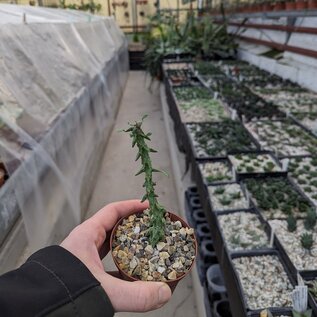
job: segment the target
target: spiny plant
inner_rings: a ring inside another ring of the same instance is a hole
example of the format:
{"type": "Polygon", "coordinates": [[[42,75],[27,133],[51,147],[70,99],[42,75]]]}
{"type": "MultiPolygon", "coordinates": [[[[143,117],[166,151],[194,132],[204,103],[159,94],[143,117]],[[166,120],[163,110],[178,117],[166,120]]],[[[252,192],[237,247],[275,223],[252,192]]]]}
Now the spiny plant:
{"type": "Polygon", "coordinates": [[[150,157],[150,153],[158,152],[147,145],[146,141],[151,141],[150,137],[153,133],[145,133],[142,129],[143,120],[148,116],[146,115],[142,117],[141,121],[137,122],[137,121],[133,124],[129,123],[129,128],[123,131],[128,133],[132,139],[132,147],[137,146],[138,148],[138,152],[135,160],[138,161],[141,157],[141,164],[142,166],[138,173],[134,176],[137,176],[143,173],[145,174],[145,181],[143,185],[145,188],[146,192],[141,201],[149,200],[150,225],[148,231],[149,239],[150,243],[153,247],[160,241],[164,238],[165,226],[165,220],[164,216],[165,212],[165,208],[159,204],[155,190],[156,183],[153,180],[153,173],[157,172],[161,172],[167,176],[166,172],[156,169],[152,167],[152,162],[150,157]]]}
{"type": "Polygon", "coordinates": [[[311,209],[310,208],[307,212],[307,214],[306,218],[304,222],[305,229],[308,230],[313,230],[316,224],[317,220],[317,215],[315,210],[311,209]]]}
{"type": "Polygon", "coordinates": [[[313,235],[309,233],[303,233],[301,236],[301,244],[303,248],[309,251],[310,251],[313,245],[314,240],[313,239],[313,235]]]}
{"type": "Polygon", "coordinates": [[[297,226],[296,218],[292,215],[289,215],[287,219],[287,227],[289,232],[294,232],[296,230],[297,226]]]}

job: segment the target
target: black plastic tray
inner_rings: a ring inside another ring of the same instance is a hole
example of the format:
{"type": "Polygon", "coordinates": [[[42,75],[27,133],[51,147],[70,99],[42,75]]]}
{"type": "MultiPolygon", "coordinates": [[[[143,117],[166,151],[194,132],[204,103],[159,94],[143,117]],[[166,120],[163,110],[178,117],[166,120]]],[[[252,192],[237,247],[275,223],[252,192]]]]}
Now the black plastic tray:
{"type": "MultiPolygon", "coordinates": [[[[248,178],[255,178],[276,177],[286,177],[288,173],[287,171],[283,171],[283,170],[275,172],[258,172],[242,173],[235,170],[237,176],[237,180],[242,180],[248,178]]],[[[229,155],[245,154],[266,155],[270,155],[272,159],[276,165],[282,169],[282,166],[280,162],[272,151],[248,151],[250,152],[239,153],[241,152],[232,153],[229,155]]],[[[229,156],[228,159],[233,167],[234,169],[234,165],[231,161],[229,156]]]]}
{"type": "MultiPolygon", "coordinates": [[[[291,181],[289,176],[285,177],[285,176],[280,177],[283,178],[284,178],[297,193],[305,199],[306,199],[309,205],[313,208],[315,208],[314,205],[310,199],[305,195],[302,192],[294,182],[291,181]]],[[[271,220],[273,219],[265,219],[263,213],[262,215],[263,210],[259,207],[257,205],[255,202],[255,199],[253,198],[251,193],[249,192],[248,194],[250,198],[251,202],[251,203],[258,211],[260,215],[264,221],[271,220]]],[[[240,184],[241,184],[241,186],[245,188],[245,191],[248,191],[247,186],[243,183],[243,179],[240,184]]],[[[265,178],[271,178],[271,176],[266,175],[268,176],[263,176],[262,179],[265,178]]],[[[286,220],[286,218],[273,218],[276,219],[286,220]]],[[[303,219],[303,217],[298,217],[295,219],[303,219]]]]}
{"type": "Polygon", "coordinates": [[[257,216],[257,217],[263,226],[263,227],[268,239],[268,242],[270,242],[271,232],[271,228],[268,223],[261,218],[258,212],[255,208],[250,208],[252,209],[248,209],[236,211],[231,211],[217,212],[216,223],[217,227],[214,229],[219,231],[220,238],[223,242],[223,244],[222,248],[226,248],[228,253],[231,254],[239,254],[246,253],[254,251],[270,251],[275,249],[275,243],[276,239],[274,237],[274,244],[273,248],[268,247],[264,248],[255,249],[239,250],[230,250],[227,245],[226,242],[222,229],[220,225],[218,217],[222,215],[226,215],[240,212],[244,212],[251,213],[257,216]]]}
{"type": "Polygon", "coordinates": [[[226,158],[221,158],[223,159],[197,159],[192,166],[192,176],[197,185],[199,195],[201,200],[206,199],[206,196],[204,196],[206,192],[205,187],[206,185],[210,185],[216,183],[218,184],[227,182],[234,181],[234,175],[231,176],[233,176],[231,180],[212,182],[208,182],[204,177],[199,166],[200,166],[200,164],[216,162],[224,162],[228,164],[229,168],[233,169],[232,168],[230,161],[226,158]]]}
{"type": "MultiPolygon", "coordinates": [[[[225,158],[232,153],[237,153],[237,151],[229,151],[224,154],[217,155],[215,156],[211,156],[201,157],[197,155],[190,133],[188,129],[188,125],[191,124],[197,124],[202,125],[209,124],[213,124],[218,125],[223,123],[221,122],[186,122],[186,124],[184,124],[185,129],[185,133],[184,138],[186,138],[184,141],[185,149],[186,153],[190,156],[190,161],[194,162],[197,160],[205,159],[209,160],[218,159],[223,159],[225,158]]],[[[255,147],[254,149],[255,151],[260,149],[260,145],[258,142],[248,130],[241,123],[241,125],[245,130],[251,141],[255,147]]],[[[245,152],[249,152],[249,150],[242,150],[238,152],[242,154],[245,152]]]]}
{"type": "Polygon", "coordinates": [[[292,276],[297,276],[297,273],[303,274],[303,275],[317,278],[317,270],[299,270],[297,269],[288,255],[282,244],[276,235],[275,235],[274,239],[276,239],[274,241],[276,245],[278,250],[279,250],[280,254],[289,270],[291,272],[292,276]]]}
{"type": "MultiPolygon", "coordinates": [[[[255,310],[250,310],[247,306],[247,304],[243,293],[243,289],[237,272],[232,261],[232,259],[240,257],[247,257],[267,255],[276,255],[280,260],[293,286],[295,285],[294,281],[296,280],[292,277],[278,251],[273,250],[269,250],[265,251],[259,250],[257,251],[255,250],[253,251],[237,253],[229,255],[223,260],[224,274],[225,281],[229,296],[230,304],[235,317],[250,316],[259,316],[260,312],[267,307],[255,310]]],[[[279,308],[275,307],[267,308],[272,312],[289,313],[292,307],[281,307],[279,308]]]]}
{"type": "Polygon", "coordinates": [[[229,209],[217,210],[212,206],[212,202],[210,198],[208,189],[209,187],[222,186],[228,185],[235,184],[239,185],[246,199],[248,197],[246,193],[246,189],[244,185],[243,187],[243,184],[239,182],[226,182],[216,183],[215,181],[215,183],[203,186],[205,190],[204,197],[206,197],[208,201],[209,199],[210,212],[212,213],[216,213],[225,212],[242,211],[247,210],[253,207],[253,203],[250,198],[248,207],[236,209],[229,209]]]}

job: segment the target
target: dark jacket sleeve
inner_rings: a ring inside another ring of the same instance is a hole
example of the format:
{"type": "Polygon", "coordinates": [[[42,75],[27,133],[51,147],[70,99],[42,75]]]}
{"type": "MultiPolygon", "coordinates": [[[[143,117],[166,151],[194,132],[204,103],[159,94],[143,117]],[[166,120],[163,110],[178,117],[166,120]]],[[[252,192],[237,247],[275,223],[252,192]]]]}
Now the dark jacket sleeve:
{"type": "Polygon", "coordinates": [[[29,317],[38,316],[61,317],[67,316],[112,317],[115,313],[108,297],[98,282],[83,263],[69,252],[60,246],[51,246],[38,251],[31,256],[19,269],[12,271],[0,276],[0,317],[29,317]]]}

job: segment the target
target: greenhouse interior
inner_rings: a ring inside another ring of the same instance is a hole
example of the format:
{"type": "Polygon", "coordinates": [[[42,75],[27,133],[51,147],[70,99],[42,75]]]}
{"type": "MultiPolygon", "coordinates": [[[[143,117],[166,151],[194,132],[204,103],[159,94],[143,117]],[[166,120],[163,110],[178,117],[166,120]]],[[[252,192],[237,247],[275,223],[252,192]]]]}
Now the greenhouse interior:
{"type": "MultiPolygon", "coordinates": [[[[23,269],[38,250],[48,250],[50,246],[68,250],[103,288],[111,307],[109,316],[128,317],[136,316],[197,317],[317,317],[317,0],[129,0],[22,0],[0,1],[0,316],[21,316],[2,309],[6,299],[1,284],[14,274],[22,274],[20,289],[28,288],[23,283],[23,269]],[[164,285],[171,296],[165,306],[128,305],[125,298],[115,297],[118,280],[126,285],[164,285]],[[89,241],[89,231],[82,229],[93,223],[102,227],[102,241],[96,250],[103,272],[114,271],[113,284],[105,286],[83,256],[67,246],[70,240],[89,241]]],[[[75,314],[54,315],[53,306],[37,314],[27,312],[32,303],[23,301],[25,316],[102,316],[78,307],[75,314]]],[[[46,290],[36,282],[39,293],[45,294],[46,290]]],[[[98,308],[99,301],[97,296],[91,299],[98,308]]],[[[77,293],[71,300],[75,306],[77,293]]],[[[57,272],[55,278],[62,279],[57,272]]]]}

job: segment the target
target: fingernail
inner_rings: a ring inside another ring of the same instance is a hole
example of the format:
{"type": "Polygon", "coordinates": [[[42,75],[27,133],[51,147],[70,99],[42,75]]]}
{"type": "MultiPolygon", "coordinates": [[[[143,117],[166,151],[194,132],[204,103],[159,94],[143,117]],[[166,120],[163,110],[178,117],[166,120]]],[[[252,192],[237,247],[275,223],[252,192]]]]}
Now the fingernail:
{"type": "Polygon", "coordinates": [[[162,305],[164,304],[170,299],[171,295],[171,291],[168,285],[164,283],[159,289],[159,304],[162,305]]]}

